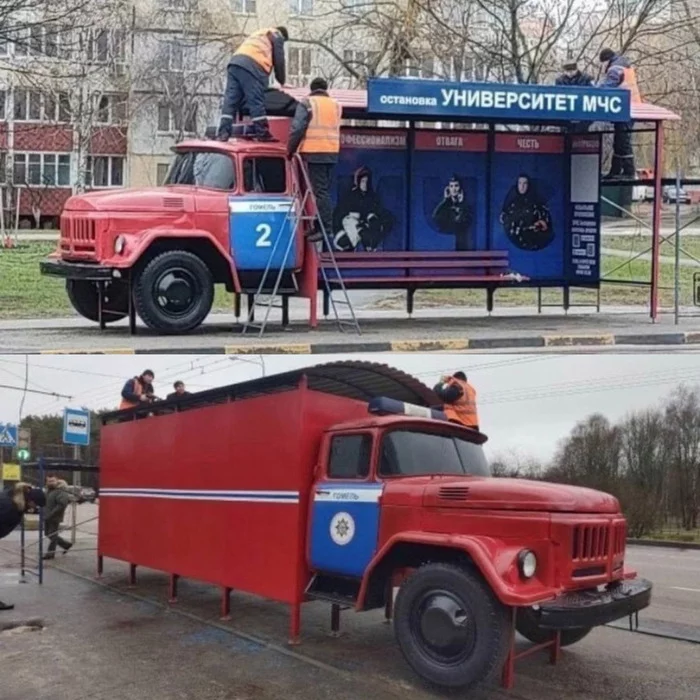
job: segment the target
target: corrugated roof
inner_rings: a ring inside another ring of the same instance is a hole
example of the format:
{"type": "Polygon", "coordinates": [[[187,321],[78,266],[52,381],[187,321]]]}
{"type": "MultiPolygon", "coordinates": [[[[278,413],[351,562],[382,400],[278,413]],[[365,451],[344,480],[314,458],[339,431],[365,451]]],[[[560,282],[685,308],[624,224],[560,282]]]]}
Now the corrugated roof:
{"type": "Polygon", "coordinates": [[[103,423],[119,422],[130,417],[134,413],[171,413],[179,407],[189,409],[264,395],[296,389],[302,377],[306,377],[310,389],[351,399],[366,401],[378,396],[383,396],[397,400],[422,406],[433,406],[441,403],[439,397],[426,385],[411,375],[385,364],[360,361],[338,361],[309,367],[196,393],[179,400],[175,399],[103,415],[103,423]]]}
{"type": "MultiPolygon", "coordinates": [[[[668,109],[646,102],[632,105],[632,118],[637,121],[665,121],[680,120],[679,116],[668,109]]],[[[349,111],[367,111],[367,90],[359,90],[337,89],[329,91],[331,96],[339,102],[343,108],[349,111]]],[[[308,95],[308,88],[284,88],[286,93],[298,100],[308,95]]]]}

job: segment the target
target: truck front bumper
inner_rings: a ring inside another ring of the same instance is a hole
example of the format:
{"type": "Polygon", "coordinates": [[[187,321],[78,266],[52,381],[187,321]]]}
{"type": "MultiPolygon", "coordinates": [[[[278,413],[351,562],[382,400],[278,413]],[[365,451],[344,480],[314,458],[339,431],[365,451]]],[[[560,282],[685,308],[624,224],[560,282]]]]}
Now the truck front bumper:
{"type": "Polygon", "coordinates": [[[612,584],[604,590],[578,591],[565,593],[552,600],[541,604],[533,610],[540,627],[555,630],[561,630],[599,626],[627,616],[649,606],[651,599],[652,583],[643,579],[635,579],[612,584]]]}
{"type": "Polygon", "coordinates": [[[109,281],[114,279],[114,269],[97,264],[91,263],[69,262],[60,259],[52,258],[48,258],[40,262],[40,270],[41,274],[69,279],[73,279],[95,281],[109,281]]]}

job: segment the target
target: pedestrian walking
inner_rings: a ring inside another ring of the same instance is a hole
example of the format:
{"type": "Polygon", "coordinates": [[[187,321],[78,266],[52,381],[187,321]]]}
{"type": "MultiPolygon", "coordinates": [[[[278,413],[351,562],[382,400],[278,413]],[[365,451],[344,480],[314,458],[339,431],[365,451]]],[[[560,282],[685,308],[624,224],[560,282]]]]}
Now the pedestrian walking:
{"type": "Polygon", "coordinates": [[[67,507],[78,500],[68,492],[68,484],[53,474],[49,474],[46,479],[46,485],[47,491],[45,512],[44,516],[45,534],[49,541],[47,552],[42,558],[46,560],[54,559],[57,546],[60,546],[66,554],[72,546],[72,543],[60,537],[59,532],[67,507]]]}

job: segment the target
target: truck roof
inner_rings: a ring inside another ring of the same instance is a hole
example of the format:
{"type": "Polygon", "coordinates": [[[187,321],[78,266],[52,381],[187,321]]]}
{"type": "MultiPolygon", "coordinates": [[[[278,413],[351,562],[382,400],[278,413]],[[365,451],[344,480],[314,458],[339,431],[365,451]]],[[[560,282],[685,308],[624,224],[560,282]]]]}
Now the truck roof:
{"type": "Polygon", "coordinates": [[[137,413],[167,414],[177,410],[188,410],[227,402],[233,399],[238,400],[298,389],[301,381],[305,379],[308,389],[351,399],[367,402],[376,397],[384,396],[399,401],[426,407],[436,406],[442,402],[432,389],[411,375],[385,364],[361,361],[338,361],[291,371],[195,393],[181,399],[173,399],[129,409],[107,413],[102,416],[103,425],[128,420],[137,413]]]}
{"type": "Polygon", "coordinates": [[[230,154],[253,151],[257,154],[279,156],[286,157],[286,144],[282,142],[264,142],[258,141],[248,138],[239,138],[233,137],[226,142],[213,139],[192,139],[184,140],[173,146],[171,150],[176,153],[183,151],[201,150],[210,152],[213,151],[230,154]]]}

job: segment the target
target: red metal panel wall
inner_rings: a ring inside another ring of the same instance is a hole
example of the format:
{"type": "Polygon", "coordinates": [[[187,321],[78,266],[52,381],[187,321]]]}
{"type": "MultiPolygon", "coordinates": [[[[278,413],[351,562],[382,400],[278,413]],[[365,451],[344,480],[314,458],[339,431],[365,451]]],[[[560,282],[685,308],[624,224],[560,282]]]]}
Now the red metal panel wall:
{"type": "Polygon", "coordinates": [[[59,126],[34,123],[14,123],[14,150],[18,151],[70,153],[73,149],[73,134],[71,126],[59,126]]]}

